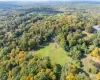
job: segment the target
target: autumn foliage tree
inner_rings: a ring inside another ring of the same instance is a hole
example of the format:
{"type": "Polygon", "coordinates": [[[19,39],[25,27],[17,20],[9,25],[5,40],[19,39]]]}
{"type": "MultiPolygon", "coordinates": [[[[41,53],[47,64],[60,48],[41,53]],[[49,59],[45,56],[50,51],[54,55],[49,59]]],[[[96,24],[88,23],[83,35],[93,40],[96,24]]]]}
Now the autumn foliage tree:
{"type": "Polygon", "coordinates": [[[66,76],[66,80],[76,80],[76,76],[75,78],[74,74],[70,73],[70,74],[66,76]]]}
{"type": "Polygon", "coordinates": [[[96,48],[91,52],[91,56],[95,57],[99,57],[99,50],[100,49],[96,48]]]}
{"type": "Polygon", "coordinates": [[[99,71],[96,77],[96,80],[100,80],[100,73],[99,71]]]}

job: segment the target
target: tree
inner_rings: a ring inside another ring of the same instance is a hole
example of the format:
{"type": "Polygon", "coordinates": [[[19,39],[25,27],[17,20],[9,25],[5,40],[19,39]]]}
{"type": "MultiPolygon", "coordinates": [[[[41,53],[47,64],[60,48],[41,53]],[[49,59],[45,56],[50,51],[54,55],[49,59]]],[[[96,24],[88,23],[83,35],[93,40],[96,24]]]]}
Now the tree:
{"type": "Polygon", "coordinates": [[[7,80],[8,77],[7,72],[3,66],[0,66],[0,79],[3,80],[7,80]]]}
{"type": "Polygon", "coordinates": [[[76,78],[71,72],[70,74],[66,76],[66,80],[76,80],[76,78]]]}
{"type": "Polygon", "coordinates": [[[2,55],[6,55],[8,51],[8,48],[6,47],[2,49],[1,52],[2,55]]]}
{"type": "Polygon", "coordinates": [[[27,78],[27,76],[23,76],[19,79],[22,80],[26,80],[27,78]]]}
{"type": "Polygon", "coordinates": [[[26,34],[21,38],[20,43],[20,48],[25,51],[28,50],[28,36],[26,34]]]}
{"type": "Polygon", "coordinates": [[[86,32],[90,33],[94,32],[93,31],[92,25],[93,26],[91,23],[87,23],[89,24],[86,24],[86,30],[85,28],[86,32]]]}
{"type": "Polygon", "coordinates": [[[32,39],[28,41],[29,48],[32,49],[36,48],[36,43],[34,39],[32,39]]]}
{"type": "Polygon", "coordinates": [[[60,78],[61,70],[61,65],[59,64],[55,64],[53,67],[53,72],[56,76],[58,80],[60,78]]]}
{"type": "Polygon", "coordinates": [[[100,73],[99,71],[96,77],[96,80],[100,80],[100,73]]]}
{"type": "Polygon", "coordinates": [[[75,60],[80,59],[82,54],[81,55],[81,51],[76,48],[78,47],[74,47],[72,48],[71,48],[70,52],[70,56],[75,60]]]}
{"type": "Polygon", "coordinates": [[[16,53],[15,54],[15,49],[12,49],[10,55],[12,56],[10,57],[15,57],[16,53]]]}
{"type": "Polygon", "coordinates": [[[25,54],[24,51],[20,51],[18,55],[18,57],[19,59],[24,58],[25,54]]]}
{"type": "Polygon", "coordinates": [[[99,50],[100,49],[96,48],[91,52],[91,56],[95,57],[99,57],[99,50]]]}
{"type": "Polygon", "coordinates": [[[61,34],[56,37],[56,41],[64,50],[66,46],[66,42],[64,36],[61,34]]]}
{"type": "Polygon", "coordinates": [[[84,73],[78,72],[80,73],[76,74],[76,80],[90,80],[90,78],[84,73]]]}
{"type": "Polygon", "coordinates": [[[76,80],[76,79],[75,75],[77,71],[77,67],[73,64],[69,63],[65,63],[67,64],[62,68],[61,75],[61,76],[60,80],[76,80]]]}
{"type": "Polygon", "coordinates": [[[99,42],[98,38],[96,38],[93,40],[93,44],[96,46],[100,45],[99,44],[99,42]]]}
{"type": "Polygon", "coordinates": [[[43,72],[39,72],[38,74],[34,76],[34,80],[50,80],[49,76],[45,73],[43,72]]]}

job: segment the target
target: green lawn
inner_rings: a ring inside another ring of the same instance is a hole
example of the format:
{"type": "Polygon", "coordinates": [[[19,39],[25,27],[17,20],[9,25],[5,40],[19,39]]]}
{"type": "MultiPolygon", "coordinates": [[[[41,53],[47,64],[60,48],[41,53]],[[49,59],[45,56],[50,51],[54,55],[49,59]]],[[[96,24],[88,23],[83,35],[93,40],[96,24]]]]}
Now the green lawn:
{"type": "Polygon", "coordinates": [[[56,46],[55,48],[56,43],[50,43],[47,45],[43,47],[45,48],[41,48],[41,49],[36,51],[34,54],[34,55],[43,57],[48,56],[50,57],[52,63],[62,64],[61,65],[63,66],[66,62],[70,61],[70,58],[67,56],[66,55],[65,49],[64,51],[61,47],[56,48],[56,46]]]}

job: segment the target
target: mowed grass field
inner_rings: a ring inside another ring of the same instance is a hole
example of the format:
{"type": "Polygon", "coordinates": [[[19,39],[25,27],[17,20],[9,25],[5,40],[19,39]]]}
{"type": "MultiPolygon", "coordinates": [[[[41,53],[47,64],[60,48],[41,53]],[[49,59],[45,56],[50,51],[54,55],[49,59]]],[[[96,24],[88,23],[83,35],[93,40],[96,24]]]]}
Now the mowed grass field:
{"type": "Polygon", "coordinates": [[[42,57],[49,56],[52,63],[55,64],[53,63],[60,64],[63,66],[65,63],[70,61],[70,59],[66,54],[65,50],[64,50],[60,47],[56,48],[56,45],[58,44],[54,43],[49,43],[49,44],[45,46],[42,48],[40,48],[40,50],[35,51],[34,55],[42,57]]]}

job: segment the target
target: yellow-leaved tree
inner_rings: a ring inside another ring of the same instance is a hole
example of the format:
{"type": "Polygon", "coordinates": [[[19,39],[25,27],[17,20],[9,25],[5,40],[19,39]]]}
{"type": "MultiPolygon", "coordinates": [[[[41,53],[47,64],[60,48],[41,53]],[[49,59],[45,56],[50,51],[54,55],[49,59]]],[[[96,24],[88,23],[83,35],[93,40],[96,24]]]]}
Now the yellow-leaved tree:
{"type": "Polygon", "coordinates": [[[69,74],[66,76],[66,80],[76,80],[76,78],[75,74],[77,70],[77,67],[75,65],[71,65],[69,69],[69,74]]]}
{"type": "Polygon", "coordinates": [[[66,76],[66,80],[76,80],[76,78],[71,72],[70,74],[66,76]]]}
{"type": "Polygon", "coordinates": [[[96,80],[100,80],[100,73],[99,71],[96,77],[96,80]]]}
{"type": "Polygon", "coordinates": [[[99,57],[99,50],[100,49],[96,48],[91,52],[91,56],[95,57],[99,57]]]}
{"type": "Polygon", "coordinates": [[[27,75],[29,76],[22,76],[20,80],[34,80],[34,75],[32,74],[27,75]]]}

